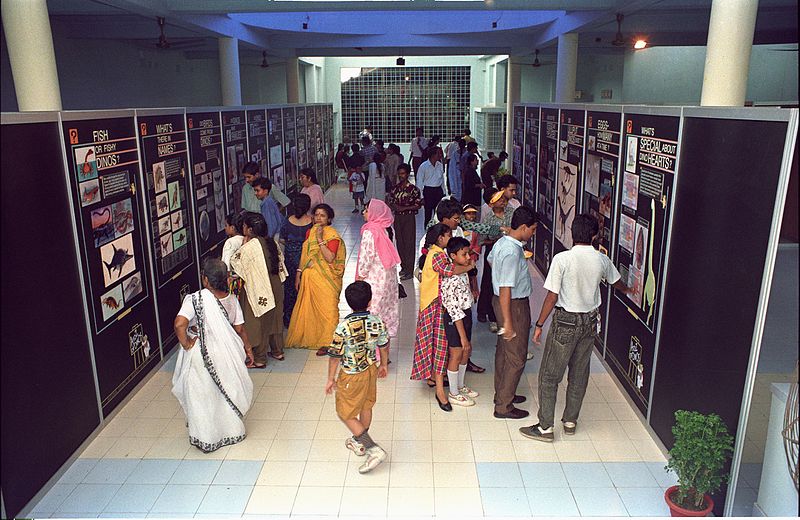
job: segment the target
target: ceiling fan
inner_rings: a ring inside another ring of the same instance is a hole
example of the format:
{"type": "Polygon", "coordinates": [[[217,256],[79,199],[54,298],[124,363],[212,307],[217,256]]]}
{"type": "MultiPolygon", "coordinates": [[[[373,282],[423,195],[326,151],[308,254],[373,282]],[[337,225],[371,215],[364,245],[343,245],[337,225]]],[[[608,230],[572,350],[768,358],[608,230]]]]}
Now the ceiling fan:
{"type": "Polygon", "coordinates": [[[155,45],[158,49],[166,50],[169,49],[187,49],[201,46],[205,44],[205,38],[182,38],[177,40],[169,41],[165,33],[165,17],[157,17],[157,22],[159,27],[160,33],[158,41],[155,45]]]}
{"type": "Polygon", "coordinates": [[[534,54],[534,60],[531,66],[534,68],[538,68],[544,65],[551,65],[555,62],[549,61],[543,61],[539,59],[539,55],[540,51],[539,49],[535,49],[534,54]]]}
{"type": "Polygon", "coordinates": [[[627,42],[623,36],[621,30],[621,24],[624,19],[624,15],[621,13],[617,13],[616,16],[617,28],[617,32],[614,39],[611,43],[613,46],[620,47],[625,46],[627,42]]]}

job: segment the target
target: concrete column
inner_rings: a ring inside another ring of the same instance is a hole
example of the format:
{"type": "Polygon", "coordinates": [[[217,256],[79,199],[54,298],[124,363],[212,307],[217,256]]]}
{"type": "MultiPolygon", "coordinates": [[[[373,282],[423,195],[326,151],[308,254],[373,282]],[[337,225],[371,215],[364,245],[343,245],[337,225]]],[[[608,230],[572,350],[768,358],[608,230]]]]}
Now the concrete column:
{"type": "Polygon", "coordinates": [[[556,75],[556,97],[555,101],[559,103],[570,103],[575,101],[578,42],[578,33],[559,34],[558,41],[557,66],[556,75]]]}
{"type": "Polygon", "coordinates": [[[48,14],[46,0],[3,0],[0,4],[2,8],[2,20],[19,110],[24,111],[56,111],[62,109],[62,105],[51,30],[48,14]]]}
{"type": "Polygon", "coordinates": [[[708,35],[707,48],[701,99],[701,106],[743,106],[745,101],[749,71],[749,65],[758,6],[758,0],[714,0],[712,4],[708,35]]]}
{"type": "Polygon", "coordinates": [[[222,97],[222,102],[224,106],[237,106],[242,105],[238,44],[238,38],[221,37],[218,39],[219,57],[222,97]]]}
{"type": "Polygon", "coordinates": [[[506,123],[505,150],[509,155],[505,165],[510,171],[510,166],[513,162],[513,105],[520,102],[521,76],[521,72],[520,65],[509,56],[507,63],[507,73],[506,90],[507,94],[506,113],[506,123]]]}
{"type": "Polygon", "coordinates": [[[297,57],[291,57],[287,59],[286,66],[286,77],[287,103],[299,103],[299,74],[300,72],[299,61],[297,57]]]}

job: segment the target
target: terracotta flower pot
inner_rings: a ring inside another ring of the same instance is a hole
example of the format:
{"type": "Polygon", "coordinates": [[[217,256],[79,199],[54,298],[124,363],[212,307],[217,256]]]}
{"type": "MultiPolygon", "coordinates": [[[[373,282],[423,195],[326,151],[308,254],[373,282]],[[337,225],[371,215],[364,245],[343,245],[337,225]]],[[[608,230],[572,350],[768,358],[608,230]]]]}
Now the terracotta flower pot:
{"type": "Polygon", "coordinates": [[[703,510],[696,510],[686,509],[676,504],[672,501],[671,497],[677,490],[679,486],[670,486],[665,492],[664,497],[670,511],[671,517],[704,517],[708,515],[714,507],[714,503],[712,499],[709,495],[705,495],[704,498],[706,506],[703,510]]]}

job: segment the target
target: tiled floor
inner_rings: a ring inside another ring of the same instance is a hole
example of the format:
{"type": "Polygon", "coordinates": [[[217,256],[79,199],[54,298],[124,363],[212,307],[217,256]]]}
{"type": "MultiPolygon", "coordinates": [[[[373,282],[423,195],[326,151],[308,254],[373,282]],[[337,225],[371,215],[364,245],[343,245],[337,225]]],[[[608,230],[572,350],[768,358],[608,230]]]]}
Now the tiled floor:
{"type": "MultiPolygon", "coordinates": [[[[556,443],[544,444],[522,438],[517,429],[532,421],[497,420],[492,417],[493,356],[495,341],[486,324],[475,323],[473,361],[487,367],[487,373],[467,375],[468,384],[482,393],[475,407],[442,413],[426,385],[409,380],[417,306],[411,281],[405,284],[410,297],[401,301],[401,332],[392,342],[392,363],[388,379],[380,380],[372,436],[389,451],[389,460],[368,476],[357,473],[360,460],[343,447],[347,431],[335,415],[333,398],[323,394],[327,361],[306,350],[288,350],[286,362],[271,362],[265,371],[250,371],[255,388],[254,403],[246,418],[248,438],[240,444],[205,455],[188,444],[183,414],[170,391],[173,360],[169,360],[115,416],[30,514],[36,517],[243,517],[316,515],[345,516],[667,516],[662,491],[674,481],[664,470],[665,458],[599,360],[593,359],[591,378],[576,436],[565,437],[556,429],[556,443]]],[[[328,196],[339,214],[333,223],[348,244],[347,282],[353,280],[361,216],[351,215],[347,190],[339,186],[328,196]]],[[[531,348],[537,355],[527,366],[518,391],[529,399],[522,407],[536,413],[537,373],[542,347],[531,348]]],[[[560,388],[558,414],[563,409],[564,389],[560,388]]],[[[541,287],[542,279],[533,271],[534,286],[541,287]]],[[[537,313],[542,295],[535,294],[533,300],[537,313]]]]}

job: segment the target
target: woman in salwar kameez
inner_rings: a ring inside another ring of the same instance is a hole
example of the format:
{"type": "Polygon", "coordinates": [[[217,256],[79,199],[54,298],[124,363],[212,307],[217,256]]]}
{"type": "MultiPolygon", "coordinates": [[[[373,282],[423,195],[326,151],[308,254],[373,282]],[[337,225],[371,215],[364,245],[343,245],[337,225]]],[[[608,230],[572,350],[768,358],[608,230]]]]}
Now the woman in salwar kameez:
{"type": "Polygon", "coordinates": [[[236,296],[228,293],[228,269],[221,260],[210,258],[203,263],[203,289],[186,296],[173,326],[181,346],[174,371],[172,392],[183,408],[187,421],[190,444],[207,453],[243,440],[246,434],[243,418],[249,409],[253,396],[253,385],[245,365],[245,353],[250,347],[243,325],[244,318],[236,296]]]}
{"type": "Polygon", "coordinates": [[[333,335],[339,320],[339,312],[338,307],[345,267],[346,251],[344,242],[336,230],[330,225],[334,215],[333,209],[327,204],[320,204],[313,211],[314,223],[304,244],[299,265],[296,274],[295,283],[298,290],[298,298],[290,321],[286,343],[287,347],[314,348],[319,356],[327,355],[327,350],[333,339],[333,335]]]}
{"type": "Polygon", "coordinates": [[[372,199],[364,213],[365,223],[361,229],[361,241],[357,261],[356,280],[363,280],[370,284],[372,291],[372,299],[370,305],[370,312],[380,317],[386,326],[389,336],[396,337],[399,324],[399,300],[397,266],[401,262],[396,247],[388,236],[387,229],[393,225],[394,219],[390,208],[382,200],[372,199]]]}

